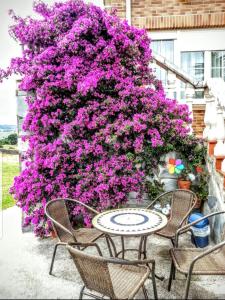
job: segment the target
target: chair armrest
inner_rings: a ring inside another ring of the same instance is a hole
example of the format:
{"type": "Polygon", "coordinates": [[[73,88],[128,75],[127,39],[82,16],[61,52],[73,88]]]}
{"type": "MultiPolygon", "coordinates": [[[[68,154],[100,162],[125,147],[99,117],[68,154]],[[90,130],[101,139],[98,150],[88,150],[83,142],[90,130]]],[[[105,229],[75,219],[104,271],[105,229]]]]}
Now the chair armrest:
{"type": "Polygon", "coordinates": [[[69,246],[73,246],[84,247],[84,249],[88,247],[91,247],[92,246],[96,248],[100,256],[104,256],[103,255],[99,246],[97,243],[85,243],[73,242],[69,242],[68,244],[69,246]]]}
{"type": "Polygon", "coordinates": [[[225,246],[225,241],[222,242],[216,245],[205,251],[199,255],[195,257],[191,263],[189,268],[189,272],[192,272],[193,268],[195,263],[202,258],[224,246],[225,246]]]}
{"type": "Polygon", "coordinates": [[[97,214],[101,213],[100,212],[89,206],[84,203],[79,201],[75,199],[68,198],[64,198],[64,200],[70,201],[76,203],[76,204],[84,206],[86,208],[92,212],[97,215],[97,214]]]}
{"type": "Polygon", "coordinates": [[[150,209],[148,208],[152,207],[153,204],[157,201],[163,196],[171,192],[166,192],[162,194],[161,194],[154,199],[146,208],[146,209],[150,209]]]}
{"type": "Polygon", "coordinates": [[[225,211],[218,211],[220,212],[215,212],[207,215],[197,220],[182,227],[177,230],[175,236],[175,247],[178,247],[178,241],[179,235],[185,232],[192,226],[207,218],[209,218],[213,216],[225,213],[225,211]]]}
{"type": "Polygon", "coordinates": [[[137,265],[150,264],[155,265],[155,260],[153,259],[136,260],[134,260],[133,261],[117,258],[110,258],[108,259],[107,260],[108,264],[109,263],[125,265],[137,265]]]}

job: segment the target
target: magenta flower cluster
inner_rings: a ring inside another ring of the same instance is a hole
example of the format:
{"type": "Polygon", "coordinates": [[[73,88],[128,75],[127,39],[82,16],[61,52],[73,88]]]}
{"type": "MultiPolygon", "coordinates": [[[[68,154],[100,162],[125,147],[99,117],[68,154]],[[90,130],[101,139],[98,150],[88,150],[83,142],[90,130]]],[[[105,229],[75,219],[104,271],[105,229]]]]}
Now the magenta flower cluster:
{"type": "MultiPolygon", "coordinates": [[[[145,31],[130,26],[113,14],[108,13],[93,5],[88,5],[79,0],[69,0],[63,3],[57,3],[50,7],[41,2],[34,3],[34,10],[42,16],[38,19],[18,17],[11,13],[16,23],[10,29],[11,34],[23,45],[22,57],[12,59],[9,69],[1,72],[2,77],[6,77],[12,73],[20,74],[23,78],[19,88],[27,92],[28,112],[22,128],[28,133],[24,138],[29,141],[29,148],[26,154],[26,167],[16,179],[11,190],[25,214],[25,225],[33,223],[36,236],[46,236],[51,229],[51,225],[44,215],[44,205],[51,199],[58,197],[68,197],[75,198],[101,211],[126,202],[129,191],[142,192],[145,169],[137,167],[137,158],[143,155],[146,146],[154,148],[162,147],[175,139],[181,139],[188,134],[187,125],[190,121],[187,105],[178,105],[175,100],[167,99],[160,82],[156,80],[148,65],[151,59],[150,41],[145,31]]],[[[84,211],[84,224],[90,226],[90,216],[84,211]]],[[[81,210],[77,209],[71,212],[72,216],[81,210]]]]}

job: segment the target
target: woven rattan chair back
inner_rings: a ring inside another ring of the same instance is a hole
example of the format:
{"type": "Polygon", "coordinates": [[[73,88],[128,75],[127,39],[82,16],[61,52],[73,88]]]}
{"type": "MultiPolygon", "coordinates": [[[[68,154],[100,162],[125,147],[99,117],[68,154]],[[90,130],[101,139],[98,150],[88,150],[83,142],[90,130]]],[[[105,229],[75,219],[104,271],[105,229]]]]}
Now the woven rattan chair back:
{"type": "Polygon", "coordinates": [[[52,221],[54,229],[58,237],[61,242],[72,242],[74,241],[71,235],[58,226],[57,227],[57,222],[59,223],[67,229],[72,233],[73,229],[70,221],[67,208],[66,203],[64,199],[56,199],[56,200],[49,202],[46,206],[46,211],[50,217],[52,221]]]}
{"type": "Polygon", "coordinates": [[[171,211],[171,217],[169,222],[175,226],[173,227],[179,227],[184,219],[189,214],[195,203],[196,199],[196,197],[194,193],[188,190],[176,190],[172,192],[171,211]]]}
{"type": "Polygon", "coordinates": [[[83,252],[73,248],[74,249],[68,249],[78,270],[83,281],[87,289],[93,290],[111,298],[114,299],[116,298],[114,292],[110,275],[107,261],[102,257],[94,256],[83,252]]]}

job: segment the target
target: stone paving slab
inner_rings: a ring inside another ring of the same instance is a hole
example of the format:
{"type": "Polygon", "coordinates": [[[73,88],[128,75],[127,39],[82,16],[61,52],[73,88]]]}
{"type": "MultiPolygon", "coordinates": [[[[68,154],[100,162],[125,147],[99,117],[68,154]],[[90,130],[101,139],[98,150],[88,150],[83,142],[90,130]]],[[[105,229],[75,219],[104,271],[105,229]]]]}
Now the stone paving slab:
{"type": "MultiPolygon", "coordinates": [[[[44,239],[35,238],[31,232],[22,233],[21,228],[21,214],[17,206],[3,211],[3,236],[0,242],[0,299],[78,299],[82,281],[69,255],[64,248],[59,249],[56,258],[53,272],[54,276],[48,275],[49,268],[54,245],[56,241],[50,238],[44,239]]],[[[167,292],[167,288],[170,266],[170,259],[168,254],[168,250],[171,246],[169,241],[160,237],[154,236],[150,236],[148,240],[148,256],[156,258],[156,272],[160,275],[166,276],[163,282],[157,280],[157,284],[158,294],[160,299],[180,299],[184,291],[185,277],[181,274],[177,273],[176,281],[174,282],[170,293],[167,292]]],[[[203,276],[205,277],[194,276],[191,285],[190,298],[195,299],[225,299],[225,277],[219,276],[203,276]]],[[[131,238],[126,241],[128,247],[137,247],[138,243],[138,238],[131,238]]],[[[153,298],[152,282],[149,280],[146,286],[149,294],[149,298],[153,298]]],[[[104,239],[99,244],[105,255],[108,255],[104,239]]],[[[187,234],[185,239],[180,242],[182,244],[191,246],[190,242],[190,238],[187,234]]],[[[141,291],[136,298],[141,300],[143,297],[141,291]]],[[[121,239],[115,238],[118,246],[121,239]]],[[[87,250],[93,253],[93,250],[87,250]]]]}

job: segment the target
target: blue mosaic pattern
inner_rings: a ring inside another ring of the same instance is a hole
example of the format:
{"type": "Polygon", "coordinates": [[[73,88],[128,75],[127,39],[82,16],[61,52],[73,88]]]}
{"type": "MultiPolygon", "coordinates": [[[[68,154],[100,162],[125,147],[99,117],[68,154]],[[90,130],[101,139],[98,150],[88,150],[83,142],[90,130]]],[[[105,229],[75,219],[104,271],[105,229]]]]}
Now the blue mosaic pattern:
{"type": "Polygon", "coordinates": [[[106,233],[121,235],[131,235],[150,234],[159,230],[164,227],[167,223],[167,218],[160,213],[151,210],[138,208],[125,208],[121,209],[116,209],[104,212],[98,215],[93,219],[93,223],[94,227],[106,233]]]}

